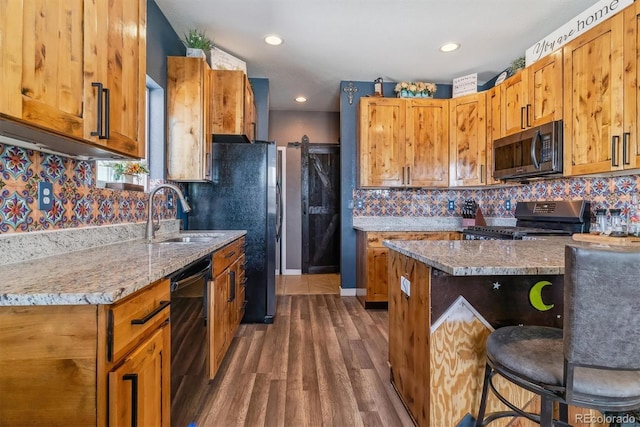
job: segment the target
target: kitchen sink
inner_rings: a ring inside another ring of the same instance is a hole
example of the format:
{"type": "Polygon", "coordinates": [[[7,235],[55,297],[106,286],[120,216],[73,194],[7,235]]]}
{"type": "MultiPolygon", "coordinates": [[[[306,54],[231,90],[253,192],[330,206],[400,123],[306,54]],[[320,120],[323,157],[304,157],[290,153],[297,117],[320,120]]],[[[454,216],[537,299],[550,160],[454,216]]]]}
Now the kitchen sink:
{"type": "Polygon", "coordinates": [[[221,234],[211,234],[204,236],[182,236],[168,239],[157,243],[163,244],[176,243],[208,243],[221,236],[221,234]]]}

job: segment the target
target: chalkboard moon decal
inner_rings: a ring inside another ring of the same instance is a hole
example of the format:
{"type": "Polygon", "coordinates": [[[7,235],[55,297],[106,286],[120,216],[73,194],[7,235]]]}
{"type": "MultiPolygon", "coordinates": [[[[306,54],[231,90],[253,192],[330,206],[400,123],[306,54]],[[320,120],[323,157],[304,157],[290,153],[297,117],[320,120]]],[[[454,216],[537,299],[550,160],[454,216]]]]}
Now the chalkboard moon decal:
{"type": "Polygon", "coordinates": [[[548,285],[551,285],[551,282],[547,281],[539,281],[532,286],[529,292],[529,299],[530,303],[533,307],[539,311],[547,311],[554,307],[554,304],[546,305],[542,299],[541,293],[543,288],[548,285]]]}

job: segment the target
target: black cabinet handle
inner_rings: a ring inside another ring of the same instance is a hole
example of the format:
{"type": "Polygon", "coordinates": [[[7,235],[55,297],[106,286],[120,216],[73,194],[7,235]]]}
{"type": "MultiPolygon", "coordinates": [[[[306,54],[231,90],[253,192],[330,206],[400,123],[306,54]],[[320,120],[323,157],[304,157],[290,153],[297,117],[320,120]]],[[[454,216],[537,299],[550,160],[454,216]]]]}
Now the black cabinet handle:
{"type": "Polygon", "coordinates": [[[526,107],[521,107],[521,129],[525,129],[525,124],[524,115],[526,107]]]}
{"type": "Polygon", "coordinates": [[[617,157],[617,152],[616,148],[619,141],[619,137],[620,136],[616,135],[612,137],[612,165],[615,166],[619,166],[618,160],[617,157]]]}
{"type": "Polygon", "coordinates": [[[92,82],[92,87],[97,87],[97,122],[96,131],[92,131],[91,134],[93,136],[97,136],[101,139],[102,131],[102,127],[103,105],[103,95],[104,91],[102,83],[98,82],[92,82]]]}
{"type": "Polygon", "coordinates": [[[170,305],[170,301],[160,301],[160,303],[158,307],[144,317],[140,319],[132,319],[131,322],[132,325],[141,325],[146,323],[165,308],[170,305]]]}
{"type": "Polygon", "coordinates": [[[105,130],[104,134],[99,137],[101,139],[109,139],[110,137],[110,89],[104,89],[105,97],[105,130]]]}
{"type": "Polygon", "coordinates": [[[629,155],[629,146],[630,134],[629,132],[625,132],[624,134],[623,132],[623,164],[628,165],[630,164],[629,155]]]}
{"type": "Polygon", "coordinates": [[[131,386],[132,390],[131,397],[131,427],[137,427],[138,411],[138,374],[127,374],[123,376],[123,381],[131,381],[131,386]]]}
{"type": "Polygon", "coordinates": [[[229,274],[230,275],[229,286],[230,286],[229,293],[230,296],[227,301],[230,302],[234,301],[236,296],[236,272],[234,271],[230,271],[229,274]]]}
{"type": "Polygon", "coordinates": [[[527,104],[526,107],[526,126],[527,128],[531,126],[530,123],[529,118],[530,120],[530,110],[531,104],[527,104]]]}
{"type": "Polygon", "coordinates": [[[224,256],[226,257],[224,258],[228,259],[233,257],[236,253],[235,251],[232,251],[224,256]]]}

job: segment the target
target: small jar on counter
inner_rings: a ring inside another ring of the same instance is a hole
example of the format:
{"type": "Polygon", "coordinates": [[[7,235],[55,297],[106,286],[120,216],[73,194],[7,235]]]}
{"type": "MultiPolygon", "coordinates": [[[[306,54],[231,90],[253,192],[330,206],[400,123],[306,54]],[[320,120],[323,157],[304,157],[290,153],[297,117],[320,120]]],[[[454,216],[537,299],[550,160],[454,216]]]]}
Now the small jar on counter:
{"type": "Polygon", "coordinates": [[[621,215],[621,209],[611,209],[609,210],[611,217],[611,237],[623,237],[627,236],[627,226],[623,219],[621,215]]]}

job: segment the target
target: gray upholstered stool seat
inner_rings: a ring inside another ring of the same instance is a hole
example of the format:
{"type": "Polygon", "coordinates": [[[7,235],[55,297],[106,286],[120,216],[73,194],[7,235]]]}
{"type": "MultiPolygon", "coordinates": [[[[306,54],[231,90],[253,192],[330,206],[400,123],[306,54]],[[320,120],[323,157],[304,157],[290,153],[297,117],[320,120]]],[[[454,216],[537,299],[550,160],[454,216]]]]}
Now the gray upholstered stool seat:
{"type": "Polygon", "coordinates": [[[523,416],[546,427],[570,424],[568,405],[594,409],[604,413],[617,414],[640,410],[640,247],[608,246],[571,243],[565,247],[563,329],[532,325],[503,327],[492,332],[486,341],[487,364],[476,426],[484,426],[501,417],[523,416]],[[540,396],[540,414],[531,413],[517,407],[500,394],[493,381],[496,374],[540,396]],[[489,389],[510,410],[485,414],[489,389]],[[553,402],[559,403],[558,420],[554,420],[553,402]]]}
{"type": "MultiPolygon", "coordinates": [[[[500,365],[510,371],[517,372],[520,377],[529,382],[559,387],[563,386],[564,365],[563,348],[563,330],[555,328],[538,326],[511,326],[498,329],[489,336],[486,345],[487,356],[492,362],[500,365]]],[[[574,401],[580,401],[579,395],[586,393],[608,398],[627,399],[631,400],[624,402],[626,406],[635,402],[640,406],[640,371],[627,371],[597,370],[583,367],[576,369],[573,387],[574,401]]]]}

